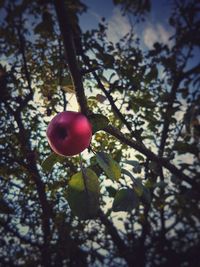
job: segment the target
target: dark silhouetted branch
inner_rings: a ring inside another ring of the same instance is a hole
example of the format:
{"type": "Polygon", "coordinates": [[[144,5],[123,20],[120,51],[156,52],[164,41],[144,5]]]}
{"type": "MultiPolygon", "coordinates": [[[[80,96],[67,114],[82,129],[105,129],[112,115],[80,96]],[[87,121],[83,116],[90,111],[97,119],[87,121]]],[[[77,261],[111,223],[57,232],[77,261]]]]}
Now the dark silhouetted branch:
{"type": "Polygon", "coordinates": [[[184,78],[188,77],[193,74],[198,74],[196,73],[200,74],[200,64],[197,65],[187,71],[182,73],[182,78],[184,78]]]}
{"type": "Polygon", "coordinates": [[[110,235],[111,236],[114,243],[116,245],[121,256],[122,257],[125,259],[129,266],[133,267],[134,266],[133,261],[133,257],[134,253],[130,251],[130,249],[124,242],[119,235],[116,229],[113,224],[107,217],[103,212],[101,209],[99,212],[99,217],[101,221],[106,227],[107,230],[110,235]]]}
{"type": "Polygon", "coordinates": [[[17,109],[17,112],[19,112],[26,106],[29,101],[33,99],[33,92],[31,84],[31,79],[30,74],[28,68],[26,57],[25,48],[25,40],[21,32],[20,26],[18,26],[17,29],[19,40],[19,44],[20,52],[22,56],[23,64],[25,75],[26,80],[28,85],[29,93],[20,101],[20,105],[17,109]]]}
{"type": "MultiPolygon", "coordinates": [[[[117,107],[114,100],[112,96],[104,87],[104,86],[101,81],[97,74],[96,74],[94,70],[93,75],[94,77],[98,85],[98,86],[103,92],[107,98],[110,103],[111,106],[114,112],[120,120],[127,128],[133,137],[137,137],[137,138],[139,137],[134,135],[136,134],[133,132],[131,124],[128,122],[124,116],[117,107]]],[[[87,68],[91,69],[89,58],[83,54],[82,53],[82,56],[84,63],[89,67],[87,68]]]]}
{"type": "Polygon", "coordinates": [[[145,146],[138,142],[126,137],[126,136],[117,129],[110,125],[105,128],[104,127],[104,131],[110,134],[115,137],[122,142],[135,149],[144,155],[149,159],[156,162],[160,165],[161,165],[167,169],[179,179],[184,181],[186,182],[198,190],[199,186],[200,187],[198,183],[196,183],[196,181],[190,178],[186,175],[180,170],[166,159],[165,158],[161,158],[145,147],[145,146]]]}
{"type": "Polygon", "coordinates": [[[81,112],[87,115],[88,111],[86,97],[84,91],[82,80],[81,72],[77,63],[76,55],[76,51],[74,41],[72,29],[71,24],[69,20],[68,10],[63,0],[59,0],[59,1],[55,0],[54,2],[59,24],[60,30],[63,38],[64,46],[65,51],[68,65],[72,80],[75,88],[77,100],[80,106],[81,110],[81,112]]]}

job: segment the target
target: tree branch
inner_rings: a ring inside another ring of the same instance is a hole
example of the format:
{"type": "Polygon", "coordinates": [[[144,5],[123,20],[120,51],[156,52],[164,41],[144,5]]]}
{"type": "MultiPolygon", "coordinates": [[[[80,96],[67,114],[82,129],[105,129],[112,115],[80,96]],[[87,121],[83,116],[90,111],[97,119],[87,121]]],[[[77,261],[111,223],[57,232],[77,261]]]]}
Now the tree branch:
{"type": "MultiPolygon", "coordinates": [[[[130,123],[128,122],[124,116],[120,111],[116,105],[112,96],[104,87],[100,79],[94,70],[93,75],[94,77],[97,82],[99,87],[103,92],[107,98],[110,103],[111,106],[114,112],[120,120],[127,128],[131,134],[131,136],[141,141],[142,141],[140,137],[132,130],[132,127],[130,123]]],[[[90,64],[89,58],[85,55],[82,53],[82,57],[84,62],[88,67],[90,69],[92,69],[92,66],[90,64]]]]}
{"type": "Polygon", "coordinates": [[[181,76],[183,77],[181,78],[185,78],[193,74],[199,73],[200,75],[200,64],[197,64],[197,65],[185,72],[183,72],[181,76]]]}
{"type": "Polygon", "coordinates": [[[18,126],[19,130],[19,143],[21,147],[22,152],[27,161],[27,166],[30,173],[30,177],[33,181],[35,183],[42,211],[42,213],[41,217],[42,221],[43,237],[44,243],[41,249],[42,254],[43,264],[46,267],[50,267],[51,265],[50,259],[48,255],[49,251],[51,231],[50,230],[50,219],[53,215],[52,214],[53,212],[51,207],[47,199],[47,198],[45,190],[45,185],[42,181],[39,174],[37,167],[37,164],[35,159],[31,157],[31,159],[29,156],[32,152],[29,139],[28,139],[26,131],[22,122],[21,115],[21,113],[13,110],[9,105],[10,104],[5,103],[6,106],[13,116],[18,126]]]}
{"type": "Polygon", "coordinates": [[[31,79],[30,74],[28,68],[25,52],[25,41],[22,35],[21,30],[19,25],[17,28],[17,29],[19,40],[20,53],[22,54],[23,64],[25,73],[25,77],[27,81],[28,85],[29,93],[30,94],[26,95],[24,99],[20,101],[20,106],[18,107],[16,112],[20,112],[27,104],[29,101],[33,99],[33,92],[31,84],[31,79]]]}
{"type": "Polygon", "coordinates": [[[166,159],[158,156],[148,149],[142,144],[138,142],[128,138],[122,133],[117,129],[110,125],[108,125],[105,129],[104,127],[104,131],[110,134],[115,137],[122,142],[135,149],[144,155],[149,159],[156,162],[160,165],[161,165],[167,169],[178,178],[186,182],[198,190],[198,188],[200,188],[199,184],[194,180],[193,180],[183,173],[177,167],[172,164],[166,159]]]}
{"type": "Polygon", "coordinates": [[[74,41],[72,29],[69,18],[69,12],[63,0],[58,1],[54,0],[54,3],[58,19],[58,21],[60,29],[63,39],[66,56],[67,61],[72,80],[73,83],[75,88],[77,100],[80,106],[81,110],[82,113],[86,115],[88,114],[88,110],[86,98],[84,91],[82,80],[81,72],[77,63],[75,46],[74,41]]]}
{"type": "Polygon", "coordinates": [[[106,227],[110,235],[111,236],[114,243],[116,245],[121,256],[122,257],[125,259],[128,264],[128,266],[133,267],[133,252],[131,252],[129,248],[124,242],[119,235],[116,229],[112,223],[106,216],[101,209],[99,212],[99,217],[101,221],[106,227]]]}
{"type": "Polygon", "coordinates": [[[171,122],[171,114],[170,110],[172,109],[174,101],[176,97],[177,88],[178,88],[180,82],[180,78],[174,79],[176,79],[172,87],[169,98],[169,102],[166,109],[164,123],[163,122],[163,127],[162,131],[161,138],[158,155],[160,156],[158,157],[163,157],[163,155],[167,138],[168,136],[169,127],[171,122]]]}

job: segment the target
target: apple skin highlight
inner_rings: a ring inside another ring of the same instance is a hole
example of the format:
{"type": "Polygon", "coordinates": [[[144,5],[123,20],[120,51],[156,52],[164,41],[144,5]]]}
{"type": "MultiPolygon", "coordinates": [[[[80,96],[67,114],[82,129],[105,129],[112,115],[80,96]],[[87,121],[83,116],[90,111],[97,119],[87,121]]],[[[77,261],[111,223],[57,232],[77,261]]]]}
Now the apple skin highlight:
{"type": "Polygon", "coordinates": [[[79,112],[67,111],[63,111],[65,112],[58,113],[50,122],[47,128],[47,133],[46,131],[48,141],[50,146],[54,152],[60,155],[65,156],[72,156],[78,154],[84,150],[89,147],[92,136],[92,127],[87,117],[79,112]]]}

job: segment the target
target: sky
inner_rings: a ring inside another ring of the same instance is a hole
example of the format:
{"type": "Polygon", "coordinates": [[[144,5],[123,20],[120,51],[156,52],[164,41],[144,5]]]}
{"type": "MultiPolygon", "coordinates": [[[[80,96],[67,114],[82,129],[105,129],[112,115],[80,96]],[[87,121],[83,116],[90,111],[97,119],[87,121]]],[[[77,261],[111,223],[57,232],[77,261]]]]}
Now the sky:
{"type": "MultiPolygon", "coordinates": [[[[115,42],[129,32],[131,28],[131,24],[130,20],[132,20],[131,16],[123,16],[119,6],[113,5],[113,0],[104,0],[100,1],[94,0],[83,0],[83,3],[88,7],[88,11],[80,16],[80,25],[83,31],[90,29],[96,28],[102,17],[105,17],[108,24],[108,37],[109,41],[115,42]]],[[[152,5],[151,12],[145,16],[145,22],[136,25],[135,30],[136,35],[141,39],[141,43],[144,49],[150,49],[156,41],[160,41],[167,44],[170,44],[169,38],[172,34],[172,28],[168,25],[168,20],[171,8],[171,0],[152,0],[152,5]]]]}

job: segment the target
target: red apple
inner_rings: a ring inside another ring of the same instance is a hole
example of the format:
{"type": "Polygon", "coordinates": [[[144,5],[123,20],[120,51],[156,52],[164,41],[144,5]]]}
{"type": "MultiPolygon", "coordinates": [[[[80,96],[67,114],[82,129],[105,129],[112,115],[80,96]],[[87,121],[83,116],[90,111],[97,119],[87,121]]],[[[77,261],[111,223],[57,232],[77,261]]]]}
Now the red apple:
{"type": "Polygon", "coordinates": [[[78,154],[84,150],[89,146],[91,140],[92,134],[92,127],[86,116],[78,112],[65,111],[56,115],[51,121],[48,126],[47,131],[47,135],[48,141],[50,146],[54,152],[60,155],[68,156],[72,156],[78,154]]]}

